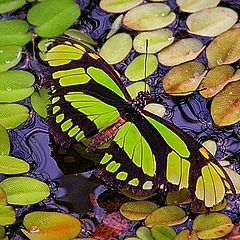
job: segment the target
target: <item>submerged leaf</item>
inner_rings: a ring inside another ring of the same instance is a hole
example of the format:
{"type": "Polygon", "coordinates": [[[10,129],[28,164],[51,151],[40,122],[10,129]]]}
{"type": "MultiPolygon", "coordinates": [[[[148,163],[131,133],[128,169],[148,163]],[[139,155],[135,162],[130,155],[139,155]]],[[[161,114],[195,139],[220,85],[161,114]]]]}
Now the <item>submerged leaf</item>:
{"type": "Polygon", "coordinates": [[[129,80],[134,81],[138,81],[143,79],[147,77],[153,73],[154,72],[155,72],[158,66],[158,62],[156,56],[152,54],[148,54],[147,56],[146,65],[145,67],[145,60],[146,56],[145,54],[141,54],[132,60],[132,61],[128,66],[125,71],[125,75],[129,80]]]}
{"type": "Polygon", "coordinates": [[[219,65],[226,64],[230,64],[236,62],[239,58],[240,60],[240,28],[235,28],[237,29],[232,29],[225,32],[215,38],[209,45],[206,50],[206,55],[208,60],[208,64],[209,68],[212,68],[219,65]]]}
{"type": "Polygon", "coordinates": [[[158,59],[161,64],[168,66],[174,66],[194,59],[201,53],[204,48],[204,47],[201,41],[195,38],[186,38],[180,40],[165,48],[158,53],[158,59]]]}
{"type": "Polygon", "coordinates": [[[168,5],[161,3],[149,3],[138,6],[132,9],[126,13],[123,19],[123,24],[130,28],[134,30],[140,31],[151,30],[162,28],[167,26],[172,23],[175,19],[176,18],[176,14],[175,13],[171,11],[171,9],[168,5]]]}
{"type": "Polygon", "coordinates": [[[11,45],[9,46],[0,46],[0,72],[2,72],[6,71],[12,67],[18,64],[22,57],[22,52],[21,54],[22,48],[18,46],[11,45]]]}
{"type": "Polygon", "coordinates": [[[50,192],[48,185],[36,179],[28,177],[11,177],[5,179],[1,182],[0,183],[0,187],[2,187],[6,193],[7,195],[7,202],[10,204],[20,205],[24,205],[33,204],[41,201],[48,196],[49,196],[50,192]]]}
{"type": "Polygon", "coordinates": [[[24,218],[23,223],[24,227],[28,230],[21,229],[24,234],[31,240],[69,240],[74,238],[80,233],[81,229],[81,224],[78,219],[75,218],[68,214],[53,212],[36,211],[27,214],[24,218]]]}
{"type": "Polygon", "coordinates": [[[155,115],[160,116],[158,117],[163,117],[166,111],[166,108],[161,104],[155,103],[151,103],[147,105],[144,108],[144,110],[148,110],[146,111],[153,113],[155,115]]]}
{"type": "Polygon", "coordinates": [[[0,187],[0,205],[6,205],[7,203],[7,197],[6,192],[2,189],[4,188],[0,187]]]}
{"type": "Polygon", "coordinates": [[[229,29],[237,22],[238,18],[238,14],[233,10],[229,8],[223,7],[212,7],[214,8],[209,8],[199,11],[188,16],[186,23],[190,33],[193,33],[198,35],[207,36],[216,36],[224,32],[229,29]]]}
{"type": "Polygon", "coordinates": [[[0,140],[1,138],[0,145],[0,156],[3,155],[8,155],[10,152],[10,140],[8,134],[6,130],[6,128],[4,128],[4,127],[0,125],[0,140]]]}
{"type": "Polygon", "coordinates": [[[57,1],[53,0],[49,0],[38,3],[31,8],[28,12],[27,17],[28,21],[35,26],[34,30],[39,36],[44,37],[50,37],[57,36],[61,34],[74,23],[74,22],[80,15],[80,10],[79,5],[72,0],[59,0],[57,1]]]}
{"type": "Polygon", "coordinates": [[[123,14],[122,14],[118,16],[114,21],[112,25],[111,29],[107,35],[106,38],[107,39],[114,35],[120,28],[122,22],[123,16],[123,14]]]}
{"type": "Polygon", "coordinates": [[[17,127],[23,123],[25,121],[26,121],[29,116],[29,111],[26,107],[19,104],[0,104],[0,125],[1,125],[7,129],[12,129],[17,127]]]}
{"type": "Polygon", "coordinates": [[[215,124],[219,126],[225,126],[233,124],[239,121],[240,119],[240,93],[239,95],[240,89],[240,81],[236,81],[238,82],[232,82],[227,85],[224,89],[213,98],[211,105],[211,115],[215,124]]]}
{"type": "Polygon", "coordinates": [[[35,77],[29,72],[21,70],[11,70],[13,71],[9,71],[1,73],[0,74],[0,102],[6,103],[7,102],[14,102],[22,100],[26,98],[32,94],[34,90],[32,86],[35,80],[35,77]]]}
{"type": "Polygon", "coordinates": [[[84,33],[78,30],[74,29],[69,29],[65,31],[64,34],[76,40],[77,41],[84,43],[87,43],[91,45],[95,45],[97,44],[91,37],[84,33]]]}
{"type": "Polygon", "coordinates": [[[118,33],[107,40],[104,44],[100,50],[99,54],[110,64],[115,64],[121,61],[127,56],[130,51],[132,47],[132,39],[130,35],[126,33],[118,33]]]}
{"type": "Polygon", "coordinates": [[[199,239],[195,231],[190,232],[190,230],[189,229],[185,229],[181,231],[180,231],[177,235],[174,240],[199,240],[199,239]]]}

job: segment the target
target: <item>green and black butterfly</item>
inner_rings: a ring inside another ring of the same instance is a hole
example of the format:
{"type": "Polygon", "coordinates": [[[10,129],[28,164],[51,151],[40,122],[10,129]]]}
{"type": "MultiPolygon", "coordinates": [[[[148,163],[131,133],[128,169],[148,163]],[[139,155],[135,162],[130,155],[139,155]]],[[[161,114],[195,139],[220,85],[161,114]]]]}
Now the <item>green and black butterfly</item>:
{"type": "Polygon", "coordinates": [[[133,99],[113,69],[95,52],[75,41],[67,38],[60,37],[49,40],[47,50],[45,54],[45,59],[50,67],[50,75],[47,80],[51,90],[51,102],[48,119],[50,130],[54,137],[56,142],[64,146],[68,146],[75,142],[83,142],[87,145],[86,151],[93,151],[109,142],[104,151],[105,153],[96,171],[96,175],[102,179],[108,185],[140,195],[150,194],[159,189],[169,188],[178,190],[188,188],[193,199],[203,201],[206,207],[211,207],[219,203],[223,200],[226,190],[230,190],[235,193],[234,186],[225,171],[208,151],[199,143],[180,129],[162,118],[157,116],[144,108],[151,100],[149,92],[141,92],[133,99]]]}

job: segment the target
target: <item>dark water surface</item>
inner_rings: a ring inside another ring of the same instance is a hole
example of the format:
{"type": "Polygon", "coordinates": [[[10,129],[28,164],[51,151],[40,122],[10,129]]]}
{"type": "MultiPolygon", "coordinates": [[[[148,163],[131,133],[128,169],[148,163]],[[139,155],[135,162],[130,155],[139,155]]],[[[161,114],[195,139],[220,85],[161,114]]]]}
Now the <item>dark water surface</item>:
{"type": "MultiPolygon", "coordinates": [[[[79,173],[67,175],[62,174],[68,169],[59,169],[55,160],[51,155],[51,150],[49,146],[49,139],[48,126],[45,120],[40,117],[32,110],[30,117],[26,122],[16,129],[9,131],[12,145],[12,155],[22,158],[31,163],[32,169],[31,173],[27,174],[48,183],[52,191],[51,196],[38,205],[22,207],[17,208],[17,214],[19,218],[16,224],[9,227],[8,232],[11,239],[26,239],[19,230],[21,226],[20,221],[23,215],[30,211],[44,209],[60,211],[70,213],[77,217],[81,217],[83,224],[83,229],[81,236],[91,236],[91,232],[100,224],[108,224],[116,226],[120,230],[112,235],[117,237],[111,239],[122,239],[126,236],[133,236],[137,227],[143,224],[135,221],[128,221],[122,218],[118,212],[107,212],[98,206],[97,199],[98,195],[106,190],[101,184],[90,177],[91,172],[79,173]]],[[[217,128],[213,125],[209,112],[209,102],[196,92],[191,97],[177,98],[173,98],[166,95],[162,89],[161,80],[170,68],[160,65],[157,70],[147,81],[151,87],[153,96],[156,101],[160,102],[166,106],[167,110],[165,118],[181,128],[200,142],[211,139],[217,142],[217,151],[216,158],[221,159],[227,156],[235,156],[236,153],[240,154],[240,123],[224,128],[217,128]]],[[[99,1],[80,0],[79,2],[82,11],[80,19],[74,24],[74,28],[78,29],[94,38],[101,46],[105,40],[105,37],[110,29],[112,23],[117,16],[112,14],[108,14],[101,10],[98,6],[99,1]]],[[[184,13],[179,13],[178,18],[169,28],[174,31],[175,35],[187,37],[189,35],[186,31],[185,21],[186,17],[184,13]]],[[[236,201],[232,200],[225,211],[226,214],[230,215],[235,222],[239,220],[238,211],[236,207],[236,201]]],[[[2,19],[14,19],[25,18],[26,11],[19,10],[16,12],[8,13],[1,16],[2,19]]],[[[137,55],[132,50],[127,59],[114,67],[120,72],[123,72],[131,60],[137,55]]],[[[239,162],[239,156],[231,158],[232,166],[240,171],[239,162]]],[[[230,6],[239,11],[239,6],[237,2],[231,1],[224,1],[221,5],[233,4],[230,6]]],[[[177,14],[178,12],[175,1],[169,0],[168,3],[177,14]]],[[[203,53],[197,59],[206,64],[206,59],[203,53]]],[[[211,38],[200,38],[204,43],[208,43],[211,38]]],[[[183,226],[191,226],[192,222],[191,219],[183,226]]],[[[17,68],[26,66],[26,62],[22,62],[17,68]]],[[[29,99],[22,102],[30,107],[29,99]]],[[[92,169],[88,165],[85,170],[92,169]]],[[[124,82],[129,83],[126,79],[122,78],[124,82]]],[[[53,142],[52,147],[58,148],[53,142]]],[[[183,225],[176,228],[177,230],[181,229],[183,225]]],[[[136,33],[131,32],[133,37],[136,33]]],[[[97,227],[97,232],[101,227],[97,227]]],[[[105,227],[101,225],[102,230],[105,227]]]]}

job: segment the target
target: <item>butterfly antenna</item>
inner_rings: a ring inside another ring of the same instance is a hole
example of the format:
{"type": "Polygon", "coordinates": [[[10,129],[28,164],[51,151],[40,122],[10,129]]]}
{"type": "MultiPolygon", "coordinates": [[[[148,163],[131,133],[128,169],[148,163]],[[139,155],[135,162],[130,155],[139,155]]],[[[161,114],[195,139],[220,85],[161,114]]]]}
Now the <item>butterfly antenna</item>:
{"type": "Polygon", "coordinates": [[[145,53],[144,68],[144,75],[145,83],[144,92],[146,92],[146,84],[147,70],[147,64],[148,50],[148,46],[149,42],[147,38],[146,41],[146,47],[145,51],[146,49],[145,53]]]}

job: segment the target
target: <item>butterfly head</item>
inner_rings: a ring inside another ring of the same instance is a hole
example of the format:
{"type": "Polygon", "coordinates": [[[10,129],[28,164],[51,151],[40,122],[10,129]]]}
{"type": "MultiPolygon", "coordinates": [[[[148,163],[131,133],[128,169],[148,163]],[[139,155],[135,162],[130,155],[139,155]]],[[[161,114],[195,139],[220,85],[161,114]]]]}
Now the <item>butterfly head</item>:
{"type": "Polygon", "coordinates": [[[141,110],[148,104],[152,102],[152,98],[149,92],[145,91],[140,91],[135,99],[133,99],[132,103],[132,107],[136,109],[137,110],[141,110]]]}

